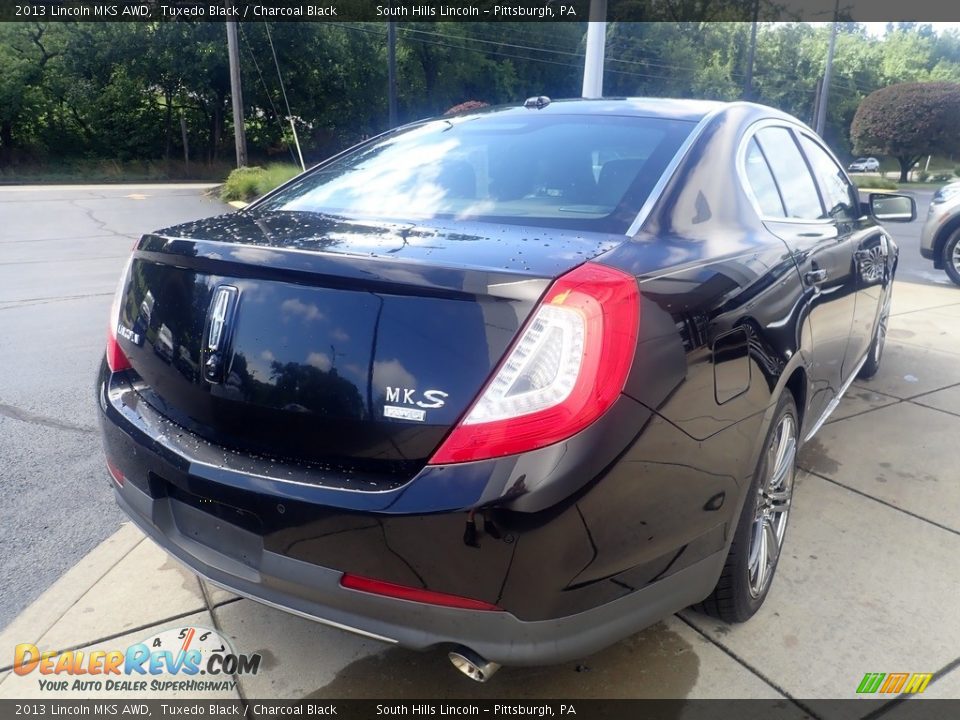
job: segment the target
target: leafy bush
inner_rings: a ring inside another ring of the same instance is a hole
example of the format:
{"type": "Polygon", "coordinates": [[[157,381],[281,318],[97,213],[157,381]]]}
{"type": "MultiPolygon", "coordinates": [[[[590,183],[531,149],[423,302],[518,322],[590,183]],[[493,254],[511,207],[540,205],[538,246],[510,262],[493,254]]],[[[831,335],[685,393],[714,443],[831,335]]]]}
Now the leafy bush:
{"type": "Polygon", "coordinates": [[[957,175],[955,176],[960,177],[960,166],[959,166],[954,169],[954,175],[957,175]]]}
{"type": "Polygon", "coordinates": [[[862,176],[853,176],[852,178],[854,183],[858,188],[865,189],[888,190],[897,190],[899,186],[894,182],[885,178],[880,177],[862,176]]]}
{"type": "Polygon", "coordinates": [[[930,174],[926,171],[918,171],[916,174],[916,182],[924,183],[928,181],[930,174]]]}
{"type": "Polygon", "coordinates": [[[910,169],[924,156],[936,153],[944,154],[960,152],[960,83],[941,82],[915,83],[892,84],[868,95],[859,105],[851,126],[851,135],[856,153],[864,155],[883,155],[895,157],[900,165],[900,182],[907,182],[910,169]]]}
{"type": "Polygon", "coordinates": [[[254,166],[235,169],[231,172],[222,186],[220,195],[223,200],[235,200],[248,201],[263,195],[294,177],[301,172],[300,168],[291,164],[272,164],[265,167],[254,166]]]}

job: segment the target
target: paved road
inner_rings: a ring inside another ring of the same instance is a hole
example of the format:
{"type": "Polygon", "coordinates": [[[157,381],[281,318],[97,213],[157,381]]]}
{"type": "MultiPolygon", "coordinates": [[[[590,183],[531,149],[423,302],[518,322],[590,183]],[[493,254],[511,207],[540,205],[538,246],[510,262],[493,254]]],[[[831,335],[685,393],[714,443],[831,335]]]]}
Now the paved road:
{"type": "Polygon", "coordinates": [[[112,499],[95,424],[93,381],[103,352],[108,313],[117,278],[135,238],[145,231],[231,209],[204,194],[205,186],[129,186],[0,187],[0,558],[0,629],[6,626],[25,606],[117,528],[122,518],[112,499]]]}

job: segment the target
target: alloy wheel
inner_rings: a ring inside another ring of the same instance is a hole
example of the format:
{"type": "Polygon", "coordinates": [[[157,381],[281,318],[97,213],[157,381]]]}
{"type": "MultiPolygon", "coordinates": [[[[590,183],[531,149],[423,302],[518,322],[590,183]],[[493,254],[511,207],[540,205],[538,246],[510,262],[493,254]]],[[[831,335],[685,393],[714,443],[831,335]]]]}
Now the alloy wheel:
{"type": "Polygon", "coordinates": [[[951,257],[951,261],[954,268],[959,275],[960,273],[960,242],[954,243],[953,251],[951,257]]]}
{"type": "Polygon", "coordinates": [[[755,514],[750,535],[750,543],[747,563],[748,583],[751,595],[756,598],[762,595],[770,581],[779,556],[786,528],[793,490],[797,447],[797,427],[793,415],[787,413],[781,419],[767,452],[766,473],[759,487],[755,514]]]}
{"type": "Polygon", "coordinates": [[[884,278],[887,271],[887,263],[886,252],[880,247],[874,247],[864,253],[860,258],[860,271],[862,280],[866,283],[875,283],[880,281],[884,278]]]}

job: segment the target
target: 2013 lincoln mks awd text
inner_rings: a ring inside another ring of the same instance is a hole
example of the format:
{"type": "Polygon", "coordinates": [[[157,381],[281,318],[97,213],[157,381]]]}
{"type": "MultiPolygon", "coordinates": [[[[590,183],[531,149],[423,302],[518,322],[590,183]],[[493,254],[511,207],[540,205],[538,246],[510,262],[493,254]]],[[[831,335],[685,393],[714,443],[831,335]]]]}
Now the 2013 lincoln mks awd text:
{"type": "Polygon", "coordinates": [[[454,664],[475,679],[485,680],[501,664],[548,664],[590,654],[690,604],[727,621],[745,621],[764,603],[781,554],[791,506],[796,450],[818,430],[854,378],[874,375],[881,360],[898,249],[877,220],[910,221],[917,209],[908,196],[874,195],[863,203],[842,168],[816,135],[789,116],[759,105],[644,99],[551,102],[542,96],[514,107],[415,123],[372,139],[313,168],[241,211],[147,234],[137,243],[116,295],[97,392],[108,466],[121,507],[155,542],[210,581],[272,606],[411,648],[448,647],[454,664]]]}

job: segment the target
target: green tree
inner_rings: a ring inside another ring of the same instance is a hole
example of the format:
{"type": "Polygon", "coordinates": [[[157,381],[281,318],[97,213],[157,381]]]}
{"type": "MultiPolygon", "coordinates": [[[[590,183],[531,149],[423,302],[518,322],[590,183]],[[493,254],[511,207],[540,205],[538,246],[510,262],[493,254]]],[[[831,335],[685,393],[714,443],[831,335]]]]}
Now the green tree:
{"type": "Polygon", "coordinates": [[[857,153],[890,155],[897,158],[900,165],[900,182],[907,182],[910,168],[924,155],[940,152],[960,152],[960,83],[903,83],[890,86],[872,93],[860,104],[852,123],[851,134],[857,153]]]}
{"type": "Polygon", "coordinates": [[[37,117],[42,114],[47,99],[42,91],[47,66],[58,57],[61,51],[61,34],[58,29],[42,23],[0,23],[0,130],[0,165],[7,165],[13,161],[14,151],[18,146],[24,149],[37,142],[36,132],[38,128],[37,117]]]}
{"type": "MultiPolygon", "coordinates": [[[[0,25],[0,163],[88,160],[171,160],[182,157],[181,116],[186,124],[191,159],[211,161],[230,155],[232,136],[226,41],[223,23],[10,23],[0,25]]],[[[307,161],[318,160],[387,127],[385,23],[256,23],[241,25],[240,46],[248,143],[252,159],[290,151],[291,133],[273,55],[277,62],[307,161]]],[[[398,29],[399,107],[402,122],[435,115],[460,102],[517,103],[530,96],[573,97],[580,95],[586,22],[577,23],[400,23],[398,29]]],[[[776,9],[768,0],[635,0],[619,4],[607,28],[605,94],[734,100],[742,97],[751,24],[725,21],[750,17],[756,8],[762,21],[776,9]]],[[[930,25],[899,23],[879,39],[854,22],[842,22],[837,42],[824,137],[841,155],[850,149],[850,125],[862,100],[874,90],[899,82],[960,81],[960,32],[934,33],[930,25]]],[[[751,99],[812,121],[819,77],[823,74],[830,29],[803,23],[762,23],[759,28],[751,99]]]]}

